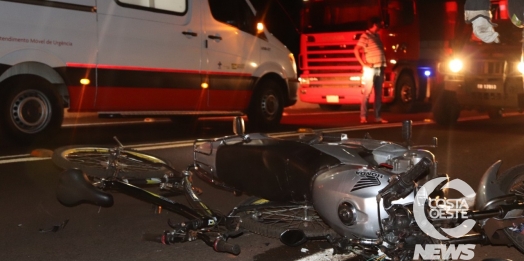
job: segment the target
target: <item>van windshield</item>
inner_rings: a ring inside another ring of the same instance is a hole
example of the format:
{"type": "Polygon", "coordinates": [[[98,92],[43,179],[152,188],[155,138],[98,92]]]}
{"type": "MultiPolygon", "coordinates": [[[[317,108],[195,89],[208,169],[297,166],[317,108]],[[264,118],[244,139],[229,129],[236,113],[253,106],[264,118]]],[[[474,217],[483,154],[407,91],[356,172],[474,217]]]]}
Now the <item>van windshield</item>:
{"type": "Polygon", "coordinates": [[[303,33],[328,32],[333,32],[351,30],[363,30],[367,29],[367,22],[371,17],[378,16],[380,17],[380,5],[378,0],[326,0],[324,1],[306,1],[302,10],[302,14],[301,29],[303,33]]]}

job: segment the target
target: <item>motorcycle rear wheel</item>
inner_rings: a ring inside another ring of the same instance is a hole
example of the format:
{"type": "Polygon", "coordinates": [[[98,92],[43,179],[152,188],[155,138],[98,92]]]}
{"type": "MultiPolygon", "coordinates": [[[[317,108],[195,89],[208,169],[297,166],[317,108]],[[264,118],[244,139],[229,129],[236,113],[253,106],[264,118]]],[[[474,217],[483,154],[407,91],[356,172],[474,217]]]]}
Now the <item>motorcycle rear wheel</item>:
{"type": "MultiPolygon", "coordinates": [[[[509,169],[499,176],[498,180],[501,190],[506,193],[510,194],[512,189],[517,186],[515,185],[523,184],[524,180],[524,165],[518,165],[509,169]]],[[[505,228],[504,233],[508,236],[515,246],[520,252],[524,253],[524,235],[524,231],[520,232],[520,233],[512,230],[509,228],[505,228]]],[[[524,227],[524,224],[520,224],[519,228],[520,227],[524,227]]],[[[520,185],[520,189],[522,189],[522,185],[520,185]]],[[[524,191],[520,191],[521,194],[524,191]]]]}
{"type": "Polygon", "coordinates": [[[77,168],[82,170],[89,176],[100,178],[105,178],[114,176],[116,168],[119,177],[124,178],[138,178],[161,177],[171,171],[166,166],[171,166],[168,162],[155,156],[148,154],[128,149],[121,149],[120,154],[115,162],[115,168],[111,169],[109,165],[111,153],[114,148],[98,146],[72,146],[59,147],[53,152],[52,161],[59,167],[63,169],[77,168]]]}
{"type": "Polygon", "coordinates": [[[239,205],[240,208],[248,207],[248,209],[239,213],[242,222],[240,226],[247,230],[260,235],[273,238],[279,238],[282,233],[289,229],[298,229],[303,230],[307,237],[322,237],[328,235],[337,235],[327,224],[325,224],[311,204],[296,204],[292,203],[284,204],[280,204],[257,197],[250,197],[239,205]]]}

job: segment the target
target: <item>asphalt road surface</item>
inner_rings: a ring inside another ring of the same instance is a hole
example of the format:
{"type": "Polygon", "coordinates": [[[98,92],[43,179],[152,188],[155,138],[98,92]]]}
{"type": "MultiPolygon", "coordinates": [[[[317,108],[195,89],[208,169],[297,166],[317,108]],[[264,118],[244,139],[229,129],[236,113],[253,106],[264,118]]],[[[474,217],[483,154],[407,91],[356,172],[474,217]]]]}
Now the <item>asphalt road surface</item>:
{"type": "MultiPolygon", "coordinates": [[[[161,232],[168,229],[167,220],[182,221],[180,217],[166,211],[159,212],[156,207],[121,194],[114,194],[116,204],[110,208],[101,208],[90,205],[82,205],[72,208],[65,207],[56,200],[55,191],[60,171],[46,156],[39,158],[15,155],[2,151],[4,156],[0,157],[0,228],[2,232],[0,239],[0,260],[220,260],[336,260],[329,253],[329,245],[321,242],[311,242],[299,247],[285,247],[276,239],[271,239],[248,233],[229,242],[241,245],[242,252],[239,256],[217,253],[200,241],[167,246],[151,242],[141,242],[141,234],[147,232],[161,232]]],[[[439,137],[439,148],[435,151],[439,164],[440,171],[462,179],[475,188],[482,173],[497,159],[503,159],[503,171],[514,165],[524,163],[524,141],[522,134],[524,127],[524,117],[516,115],[493,122],[482,118],[471,121],[465,121],[452,128],[441,127],[423,119],[415,121],[413,141],[417,144],[428,144],[433,136],[439,137]]],[[[161,142],[154,140],[140,148],[146,151],[170,160],[176,168],[183,168],[191,163],[192,155],[189,141],[161,142]]],[[[378,139],[400,141],[400,122],[383,125],[371,125],[347,124],[343,131],[354,137],[363,137],[366,132],[378,139]]],[[[202,199],[210,206],[225,213],[248,196],[236,196],[208,185],[195,178],[196,185],[203,189],[202,199]]],[[[523,255],[515,249],[504,246],[476,246],[473,260],[478,261],[488,258],[504,258],[514,260],[523,260],[523,255]]],[[[104,132],[108,136],[113,136],[112,130],[99,127],[84,132],[104,132]]],[[[326,130],[336,124],[325,121],[318,124],[326,130]]],[[[141,132],[145,127],[128,127],[127,132],[141,132]]],[[[157,129],[149,129],[148,136],[161,136],[156,134],[157,129]]],[[[171,196],[175,201],[186,202],[182,196],[171,196]]],[[[57,146],[68,141],[59,141],[48,146],[57,146]]],[[[133,140],[133,145],[139,147],[139,140],[133,140]]],[[[300,125],[289,123],[290,129],[300,125]]],[[[87,143],[90,139],[81,139],[87,143]]],[[[349,257],[343,259],[356,260],[349,257]]],[[[342,131],[339,125],[337,131],[342,131]]]]}

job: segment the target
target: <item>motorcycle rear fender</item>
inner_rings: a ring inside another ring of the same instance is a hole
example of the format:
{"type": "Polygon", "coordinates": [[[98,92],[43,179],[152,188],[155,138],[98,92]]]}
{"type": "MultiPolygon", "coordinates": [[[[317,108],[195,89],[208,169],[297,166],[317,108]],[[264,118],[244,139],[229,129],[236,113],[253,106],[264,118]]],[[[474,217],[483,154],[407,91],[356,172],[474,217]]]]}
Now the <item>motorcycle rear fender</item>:
{"type": "Polygon", "coordinates": [[[503,161],[499,160],[493,164],[486,170],[481,179],[477,191],[475,202],[475,207],[477,210],[481,210],[487,207],[487,203],[491,200],[498,197],[504,196],[505,194],[500,188],[497,181],[497,177],[499,169],[503,161]]]}

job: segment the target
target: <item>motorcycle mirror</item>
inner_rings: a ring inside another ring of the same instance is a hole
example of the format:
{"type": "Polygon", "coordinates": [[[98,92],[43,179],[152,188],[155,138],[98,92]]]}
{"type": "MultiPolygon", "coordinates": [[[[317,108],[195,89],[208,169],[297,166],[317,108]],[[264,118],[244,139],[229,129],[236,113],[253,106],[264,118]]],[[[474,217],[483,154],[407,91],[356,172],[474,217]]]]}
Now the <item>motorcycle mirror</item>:
{"type": "Polygon", "coordinates": [[[243,136],[245,132],[245,127],[243,118],[239,116],[238,116],[234,118],[233,125],[233,130],[234,134],[239,136],[243,136]]]}
{"type": "Polygon", "coordinates": [[[411,120],[407,120],[402,122],[402,137],[407,144],[409,146],[411,142],[412,134],[412,122],[411,120]]]}
{"type": "Polygon", "coordinates": [[[284,244],[288,246],[295,247],[300,245],[306,242],[307,241],[307,237],[303,231],[299,229],[288,229],[281,233],[280,237],[280,241],[284,244]]]}

